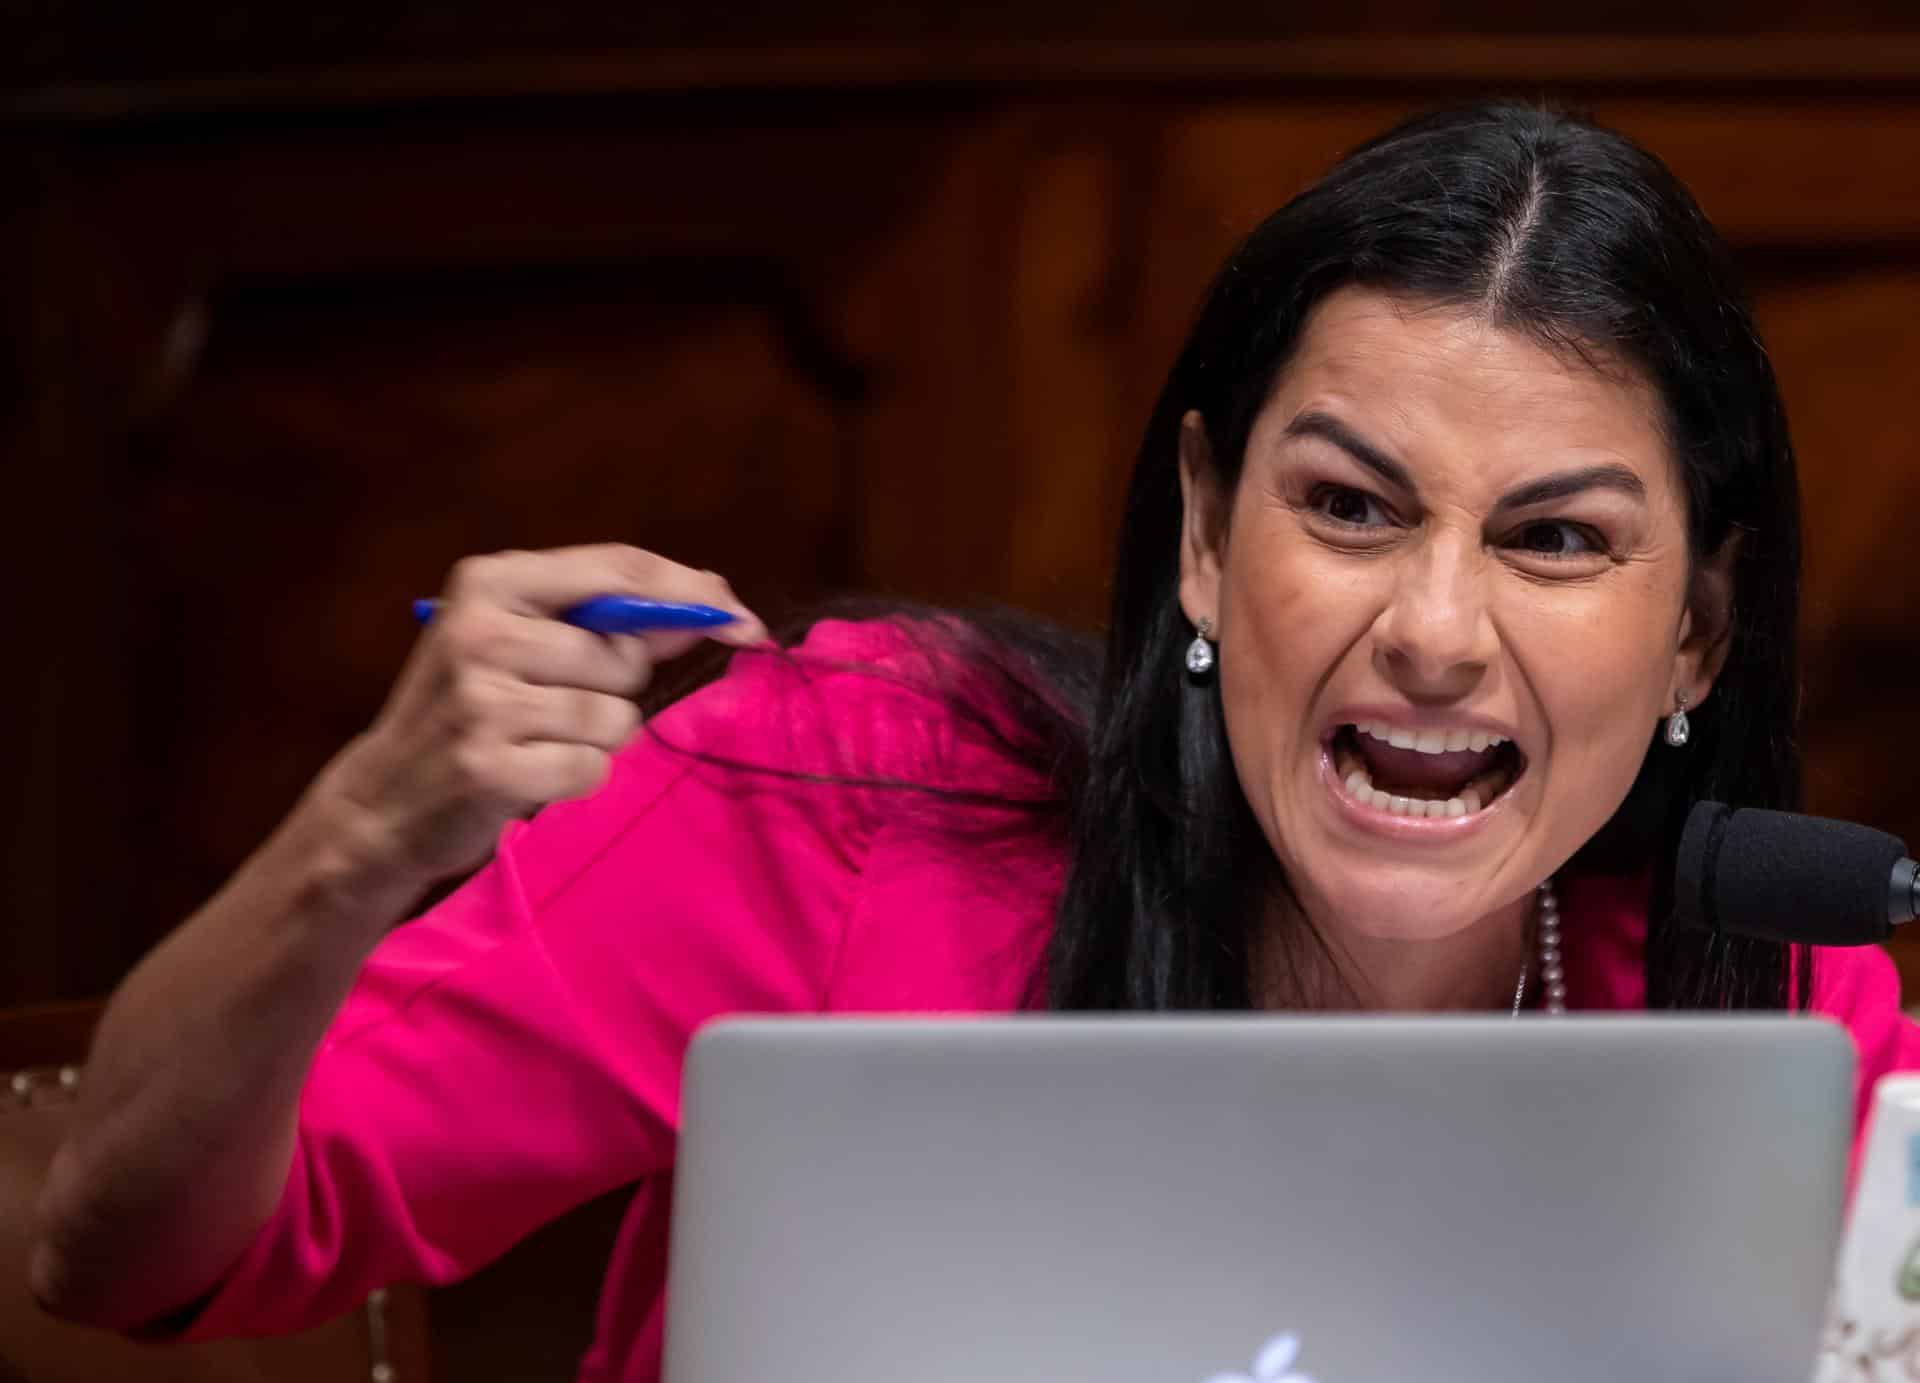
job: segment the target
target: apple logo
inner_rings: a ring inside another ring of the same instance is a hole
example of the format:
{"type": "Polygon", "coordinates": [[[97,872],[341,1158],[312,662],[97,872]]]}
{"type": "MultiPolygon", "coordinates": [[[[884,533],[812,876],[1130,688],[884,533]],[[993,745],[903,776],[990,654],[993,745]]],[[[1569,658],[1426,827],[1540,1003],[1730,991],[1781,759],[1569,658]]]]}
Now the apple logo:
{"type": "Polygon", "coordinates": [[[1282,1332],[1269,1339],[1255,1356],[1250,1373],[1218,1373],[1206,1379],[1204,1383],[1314,1383],[1306,1374],[1294,1371],[1293,1366],[1300,1352],[1300,1339],[1292,1332],[1282,1332]]]}

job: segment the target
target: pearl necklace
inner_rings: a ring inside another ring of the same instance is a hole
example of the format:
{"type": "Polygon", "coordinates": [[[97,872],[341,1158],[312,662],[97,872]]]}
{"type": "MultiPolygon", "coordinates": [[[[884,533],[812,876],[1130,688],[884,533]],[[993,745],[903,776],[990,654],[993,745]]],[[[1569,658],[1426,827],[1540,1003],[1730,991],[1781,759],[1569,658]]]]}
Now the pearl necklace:
{"type": "MultiPolygon", "coordinates": [[[[1545,987],[1544,1012],[1551,1017],[1567,1013],[1565,977],[1561,956],[1559,904],[1550,878],[1537,887],[1538,925],[1537,948],[1541,974],[1545,987]]],[[[1522,1011],[1530,966],[1524,958],[1516,988],[1511,1016],[1517,1018],[1522,1011]]]]}

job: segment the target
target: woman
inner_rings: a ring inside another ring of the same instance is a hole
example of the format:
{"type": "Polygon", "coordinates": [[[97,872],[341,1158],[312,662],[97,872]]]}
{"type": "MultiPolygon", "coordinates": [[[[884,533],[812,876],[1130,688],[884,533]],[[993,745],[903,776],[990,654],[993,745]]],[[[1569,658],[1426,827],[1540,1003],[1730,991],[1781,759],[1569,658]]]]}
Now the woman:
{"type": "Polygon", "coordinates": [[[1359,150],[1252,234],[1215,283],[1155,410],[1131,485],[1103,666],[1037,626],[939,616],[817,625],[797,651],[768,651],[761,626],[718,578],[620,548],[508,555],[465,563],[379,721],[336,759],[257,857],[125,982],[101,1028],[82,1117],[50,1177],[34,1274],[48,1302],[86,1320],[202,1333],[284,1328],[337,1311],[381,1281],[457,1277],[586,1197],[638,1179],[584,1378],[654,1377],[680,1057],[695,1026],[719,1012],[1053,1008],[1818,1009],[1851,1026],[1866,1082],[1920,1055],[1885,957],[1689,935],[1669,927],[1660,883],[1686,808],[1701,796],[1790,808],[1798,788],[1792,736],[1797,527],[1792,456],[1771,371],[1710,227],[1663,167],[1612,134],[1527,108],[1486,107],[1414,121],[1359,150]],[[735,611],[731,671],[634,734],[633,696],[682,641],[597,639],[547,616],[602,590],[706,601],[735,611]],[[493,855],[484,871],[424,919],[390,931],[418,890],[493,855]]]}

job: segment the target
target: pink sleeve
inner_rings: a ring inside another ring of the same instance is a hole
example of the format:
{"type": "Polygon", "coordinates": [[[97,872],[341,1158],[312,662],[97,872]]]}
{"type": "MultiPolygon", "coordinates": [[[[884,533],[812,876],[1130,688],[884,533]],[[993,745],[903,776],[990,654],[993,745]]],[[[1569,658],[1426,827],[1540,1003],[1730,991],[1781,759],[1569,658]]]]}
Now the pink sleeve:
{"type": "MultiPolygon", "coordinates": [[[[186,1330],[193,1338],[299,1329],[348,1309],[372,1288],[393,1281],[446,1282],[483,1266],[526,1233],[596,1194],[668,1167],[673,1160],[682,1054],[696,1026],[719,1013],[819,1009],[860,879],[871,793],[698,763],[687,749],[813,774],[900,774],[926,757],[935,728],[926,707],[892,682],[851,671],[803,674],[779,654],[742,654],[728,676],[670,709],[618,757],[610,782],[592,798],[556,806],[505,833],[494,862],[436,909],[396,930],[373,954],[319,1052],[302,1096],[299,1141],[280,1207],[186,1330]]],[[[814,654],[859,656],[862,627],[822,626],[804,647],[814,654]]]]}
{"type": "Polygon", "coordinates": [[[1812,1010],[1841,1022],[1851,1034],[1857,1053],[1856,1119],[1851,1167],[1857,1175],[1875,1082],[1890,1072],[1920,1070],[1920,1026],[1902,1012],[1899,979],[1891,958],[1880,947],[1818,948],[1814,955],[1812,1010]]]}

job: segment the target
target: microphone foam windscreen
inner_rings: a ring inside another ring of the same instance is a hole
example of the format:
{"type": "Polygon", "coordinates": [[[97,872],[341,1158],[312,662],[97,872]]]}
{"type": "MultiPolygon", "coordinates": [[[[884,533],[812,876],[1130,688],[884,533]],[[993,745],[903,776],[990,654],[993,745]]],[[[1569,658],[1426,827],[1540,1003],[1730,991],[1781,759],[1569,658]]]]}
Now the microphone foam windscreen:
{"type": "Polygon", "coordinates": [[[1888,912],[1892,870],[1907,855],[1904,843],[1892,835],[1852,823],[1762,809],[1731,809],[1720,803],[1703,801],[1691,809],[1676,862],[1675,905],[1678,919],[1693,926],[1783,941],[1835,945],[1857,945],[1885,939],[1892,931],[1888,912]]]}

